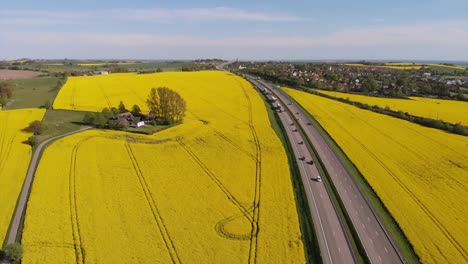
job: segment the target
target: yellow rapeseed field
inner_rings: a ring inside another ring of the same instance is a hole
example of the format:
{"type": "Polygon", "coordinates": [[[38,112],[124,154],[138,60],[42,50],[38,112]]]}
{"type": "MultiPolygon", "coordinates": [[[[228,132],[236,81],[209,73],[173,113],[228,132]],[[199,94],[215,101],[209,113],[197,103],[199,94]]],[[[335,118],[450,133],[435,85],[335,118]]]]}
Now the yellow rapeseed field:
{"type": "Polygon", "coordinates": [[[394,217],[424,263],[466,263],[468,259],[467,251],[468,247],[467,227],[468,209],[466,205],[468,201],[468,138],[421,126],[384,115],[375,113],[329,99],[295,90],[286,88],[285,91],[304,107],[327,131],[361,172],[394,217]]]}
{"type": "Polygon", "coordinates": [[[468,67],[465,66],[453,65],[436,64],[427,64],[428,66],[441,67],[447,68],[449,69],[464,70],[468,67]]]}
{"type": "Polygon", "coordinates": [[[370,65],[360,64],[354,63],[356,64],[344,64],[345,66],[358,67],[369,67],[382,68],[386,68],[402,70],[411,70],[413,69],[418,70],[422,68],[422,65],[382,65],[384,66],[378,65],[370,65]]]}
{"type": "Polygon", "coordinates": [[[385,98],[337,92],[320,90],[315,90],[318,92],[340,98],[347,98],[351,101],[359,102],[368,104],[372,106],[377,105],[382,108],[389,107],[391,110],[407,112],[412,115],[443,120],[452,123],[460,123],[464,125],[468,125],[468,102],[417,97],[410,97],[410,99],[385,98]]]}
{"type": "Polygon", "coordinates": [[[130,106],[136,103],[145,108],[143,102],[151,87],[168,86],[181,94],[187,102],[187,116],[182,124],[149,136],[113,131],[92,130],[73,135],[57,141],[47,148],[39,165],[28,206],[22,242],[25,252],[23,263],[264,263],[305,263],[305,257],[286,153],[270,124],[264,103],[248,82],[229,73],[211,71],[184,73],[162,73],[146,75],[123,74],[94,77],[70,78],[56,102],[64,107],[94,110],[107,106],[106,96],[113,105],[122,100],[130,106]],[[70,106],[70,94],[74,94],[74,107],[70,106]]]}
{"type": "Polygon", "coordinates": [[[42,120],[45,110],[37,109],[22,109],[20,110],[14,110],[0,111],[0,199],[1,203],[0,208],[0,236],[1,242],[5,238],[16,203],[18,197],[24,180],[31,155],[31,147],[24,142],[33,134],[21,131],[28,126],[31,121],[38,120],[42,120]]]}

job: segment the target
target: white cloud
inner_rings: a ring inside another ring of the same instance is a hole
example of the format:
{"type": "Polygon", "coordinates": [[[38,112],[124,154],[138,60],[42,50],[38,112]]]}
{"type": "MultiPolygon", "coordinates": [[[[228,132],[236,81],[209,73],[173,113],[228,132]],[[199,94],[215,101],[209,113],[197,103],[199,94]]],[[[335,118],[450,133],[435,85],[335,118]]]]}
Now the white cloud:
{"type": "Polygon", "coordinates": [[[215,7],[211,8],[194,8],[174,9],[160,8],[138,9],[126,8],[89,11],[73,11],[61,10],[57,11],[35,10],[0,10],[0,22],[4,25],[25,25],[52,24],[85,23],[90,21],[105,20],[109,23],[117,21],[140,21],[160,23],[185,22],[227,21],[240,21],[275,22],[302,21],[307,19],[296,16],[285,14],[276,14],[257,11],[250,11],[241,9],[225,7],[215,7]]]}
{"type": "Polygon", "coordinates": [[[369,27],[348,29],[322,36],[295,36],[291,37],[266,35],[250,36],[216,37],[205,37],[185,35],[175,35],[120,33],[23,32],[7,31],[0,31],[0,50],[14,50],[17,57],[40,57],[44,54],[55,54],[55,50],[63,52],[55,57],[98,57],[101,53],[108,57],[120,58],[133,56],[138,53],[139,58],[154,58],[155,51],[162,53],[168,58],[179,58],[181,49],[190,58],[191,51],[194,54],[192,58],[197,58],[196,54],[202,52],[208,56],[237,56],[241,55],[250,56],[260,54],[266,58],[288,58],[292,56],[306,59],[312,56],[322,58],[367,58],[371,57],[382,58],[436,59],[468,60],[468,21],[454,21],[429,24],[369,27]],[[30,55],[30,52],[40,52],[36,55],[30,55]]]}

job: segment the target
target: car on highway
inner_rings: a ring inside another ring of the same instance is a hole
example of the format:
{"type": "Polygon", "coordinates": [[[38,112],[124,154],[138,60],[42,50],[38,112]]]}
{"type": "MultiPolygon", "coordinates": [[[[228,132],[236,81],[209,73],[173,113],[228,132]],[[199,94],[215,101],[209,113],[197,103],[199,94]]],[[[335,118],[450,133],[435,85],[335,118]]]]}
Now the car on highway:
{"type": "Polygon", "coordinates": [[[307,162],[308,164],[313,165],[314,163],[314,162],[311,158],[311,160],[307,162]]]}
{"type": "Polygon", "coordinates": [[[299,156],[299,160],[305,160],[305,156],[301,156],[300,158],[299,156]]]}
{"type": "Polygon", "coordinates": [[[312,178],[310,179],[318,182],[321,182],[322,180],[320,175],[319,174],[316,178],[312,178]]]}
{"type": "Polygon", "coordinates": [[[293,128],[292,130],[293,132],[297,132],[298,131],[297,128],[293,128]]]}
{"type": "Polygon", "coordinates": [[[311,125],[311,123],[309,122],[305,123],[308,125],[311,125]]]}
{"type": "Polygon", "coordinates": [[[304,142],[303,141],[299,141],[298,144],[303,144],[304,142]]]}

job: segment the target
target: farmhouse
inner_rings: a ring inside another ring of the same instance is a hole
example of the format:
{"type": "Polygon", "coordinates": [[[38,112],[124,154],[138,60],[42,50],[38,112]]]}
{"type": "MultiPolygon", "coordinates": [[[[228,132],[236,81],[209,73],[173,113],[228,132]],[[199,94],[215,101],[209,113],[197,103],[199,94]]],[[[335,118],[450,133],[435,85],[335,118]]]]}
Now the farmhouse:
{"type": "Polygon", "coordinates": [[[107,71],[95,71],[94,70],[93,75],[106,75],[110,73],[107,71]]]}
{"type": "Polygon", "coordinates": [[[111,117],[110,116],[110,120],[120,123],[127,121],[128,122],[128,126],[137,128],[145,125],[144,121],[140,118],[142,117],[137,117],[133,116],[130,112],[126,112],[124,113],[118,114],[111,117]]]}

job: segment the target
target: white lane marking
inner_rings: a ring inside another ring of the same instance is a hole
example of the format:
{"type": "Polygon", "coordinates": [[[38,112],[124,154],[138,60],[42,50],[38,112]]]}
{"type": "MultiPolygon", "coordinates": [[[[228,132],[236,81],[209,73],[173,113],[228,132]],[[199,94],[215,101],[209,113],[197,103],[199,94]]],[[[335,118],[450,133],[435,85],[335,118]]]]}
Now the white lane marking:
{"type": "Polygon", "coordinates": [[[363,205],[361,204],[360,208],[363,209],[363,205]]]}
{"type": "Polygon", "coordinates": [[[333,236],[334,238],[336,234],[334,230],[333,232],[333,236]]]}
{"type": "Polygon", "coordinates": [[[375,231],[376,235],[379,236],[378,231],[375,231]]]}
{"type": "Polygon", "coordinates": [[[369,237],[369,241],[373,244],[373,240],[370,238],[369,237]]]}
{"type": "Polygon", "coordinates": [[[385,252],[388,253],[388,251],[386,247],[384,247],[385,252]]]}
{"type": "MultiPolygon", "coordinates": [[[[311,188],[310,183],[308,184],[309,190],[312,195],[311,195],[315,206],[315,210],[317,214],[319,219],[319,223],[321,228],[322,233],[325,239],[325,245],[327,249],[328,256],[330,260],[330,263],[333,263],[333,260],[332,260],[330,251],[327,240],[324,230],[320,215],[320,214],[317,208],[317,204],[316,204],[314,196],[311,188]]],[[[302,166],[305,171],[303,164],[302,166]]]]}
{"type": "Polygon", "coordinates": [[[370,218],[368,216],[367,218],[368,222],[370,222],[370,218]]]}
{"type": "Polygon", "coordinates": [[[382,262],[382,257],[381,259],[380,255],[378,255],[379,261],[382,262]]]}

